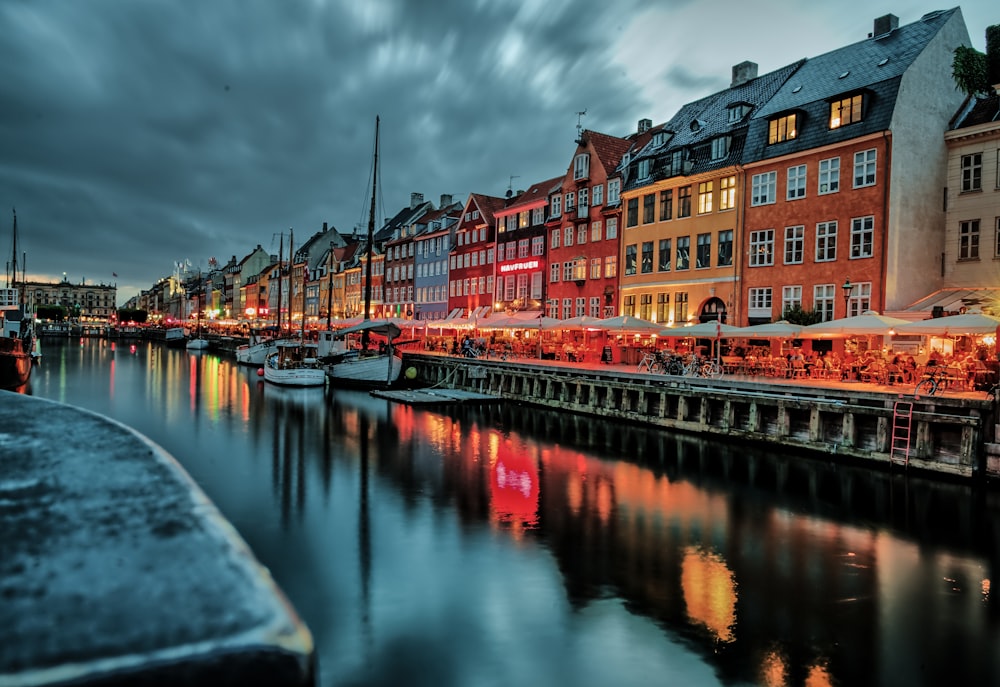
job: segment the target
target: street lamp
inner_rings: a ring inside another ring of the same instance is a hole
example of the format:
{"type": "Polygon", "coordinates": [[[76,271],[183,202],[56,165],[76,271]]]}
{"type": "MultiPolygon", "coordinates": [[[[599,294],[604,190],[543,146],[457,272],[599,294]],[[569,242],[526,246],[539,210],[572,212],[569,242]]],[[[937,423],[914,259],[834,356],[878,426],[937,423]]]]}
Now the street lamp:
{"type": "Polygon", "coordinates": [[[850,299],[854,286],[848,278],[842,286],[843,294],[844,292],[845,310],[845,317],[849,316],[849,303],[850,299]]]}

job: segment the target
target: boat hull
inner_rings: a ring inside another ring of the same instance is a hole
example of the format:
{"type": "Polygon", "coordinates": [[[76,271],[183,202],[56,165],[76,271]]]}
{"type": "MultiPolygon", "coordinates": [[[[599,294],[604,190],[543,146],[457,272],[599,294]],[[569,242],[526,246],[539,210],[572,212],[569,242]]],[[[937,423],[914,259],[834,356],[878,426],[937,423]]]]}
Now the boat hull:
{"type": "Polygon", "coordinates": [[[383,387],[390,386],[398,380],[402,367],[402,359],[395,355],[384,354],[367,357],[361,356],[346,359],[341,362],[335,362],[327,364],[326,373],[332,385],[343,386],[368,387],[383,387]]]}
{"type": "Polygon", "coordinates": [[[19,388],[27,384],[30,379],[32,367],[32,358],[31,354],[23,350],[22,343],[19,339],[5,339],[0,339],[0,389],[10,390],[19,388]]]}
{"type": "Polygon", "coordinates": [[[245,344],[237,347],[235,353],[237,362],[240,364],[259,366],[263,365],[268,354],[272,353],[275,349],[275,340],[269,340],[252,344],[245,344]]]}
{"type": "Polygon", "coordinates": [[[277,369],[264,365],[264,380],[278,385],[300,387],[321,386],[325,384],[326,374],[322,368],[299,368],[277,369]]]}
{"type": "Polygon", "coordinates": [[[187,340],[186,346],[187,350],[205,350],[209,348],[209,341],[205,339],[199,338],[187,340]]]}

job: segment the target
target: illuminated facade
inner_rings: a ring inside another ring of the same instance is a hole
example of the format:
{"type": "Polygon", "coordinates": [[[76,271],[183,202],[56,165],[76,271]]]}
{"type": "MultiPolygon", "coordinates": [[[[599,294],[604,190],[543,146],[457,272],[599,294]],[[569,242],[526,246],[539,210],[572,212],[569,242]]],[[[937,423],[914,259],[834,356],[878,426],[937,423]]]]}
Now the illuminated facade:
{"type": "Polygon", "coordinates": [[[71,284],[65,277],[62,281],[53,283],[30,281],[23,283],[26,303],[33,306],[55,305],[65,307],[71,316],[102,321],[112,321],[116,315],[116,304],[117,286],[108,284],[71,284]]]}
{"type": "Polygon", "coordinates": [[[456,228],[454,248],[449,259],[448,317],[474,318],[478,319],[489,313],[493,306],[495,278],[495,213],[505,207],[506,199],[474,193],[469,195],[456,228]]]}

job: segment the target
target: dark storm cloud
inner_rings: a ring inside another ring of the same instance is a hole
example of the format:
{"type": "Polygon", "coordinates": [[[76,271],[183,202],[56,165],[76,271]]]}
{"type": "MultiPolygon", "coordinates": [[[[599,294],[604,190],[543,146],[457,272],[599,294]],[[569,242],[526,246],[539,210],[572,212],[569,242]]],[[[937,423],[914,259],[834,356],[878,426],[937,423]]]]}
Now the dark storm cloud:
{"type": "MultiPolygon", "coordinates": [[[[698,12],[697,3],[464,0],[367,0],[358,3],[315,0],[5,0],[0,13],[0,208],[15,207],[30,274],[40,277],[109,282],[113,271],[125,297],[169,274],[175,261],[241,258],[259,243],[276,253],[278,234],[293,226],[298,240],[320,229],[324,220],[344,232],[365,221],[375,114],[382,115],[381,206],[392,215],[417,191],[436,202],[443,192],[463,201],[471,191],[495,195],[564,173],[574,151],[578,111],[586,110],[583,126],[619,136],[633,131],[639,117],[663,122],[683,103],[728,85],[728,66],[745,58],[720,53],[721,68],[704,60],[688,62],[676,48],[689,30],[670,25],[671,18],[698,12]],[[635,20],[638,12],[652,12],[650,20],[635,20]]],[[[9,236],[9,216],[0,221],[0,236],[9,236]]]]}

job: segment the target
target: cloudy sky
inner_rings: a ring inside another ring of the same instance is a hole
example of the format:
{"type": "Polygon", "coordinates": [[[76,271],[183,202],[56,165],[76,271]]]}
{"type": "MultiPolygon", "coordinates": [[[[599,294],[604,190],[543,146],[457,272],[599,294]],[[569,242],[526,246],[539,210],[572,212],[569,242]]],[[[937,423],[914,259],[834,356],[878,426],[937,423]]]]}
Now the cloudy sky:
{"type": "MultiPolygon", "coordinates": [[[[912,0],[824,3],[773,0],[704,2],[695,0],[209,0],[0,0],[0,247],[9,265],[12,211],[17,210],[19,245],[26,253],[29,278],[118,284],[119,303],[171,273],[178,260],[206,268],[209,259],[241,258],[259,244],[276,254],[279,235],[293,227],[297,241],[329,224],[344,232],[366,223],[375,115],[381,115],[381,211],[391,217],[418,191],[436,202],[445,192],[462,201],[472,192],[495,195],[564,173],[572,157],[579,111],[584,127],[614,135],[628,135],[641,117],[664,122],[684,103],[728,87],[732,65],[750,59],[764,72],[865,38],[875,17],[893,12],[904,25],[933,10],[951,7],[912,0]]],[[[983,51],[985,26],[1000,22],[993,0],[961,4],[973,46],[983,51]]]]}

